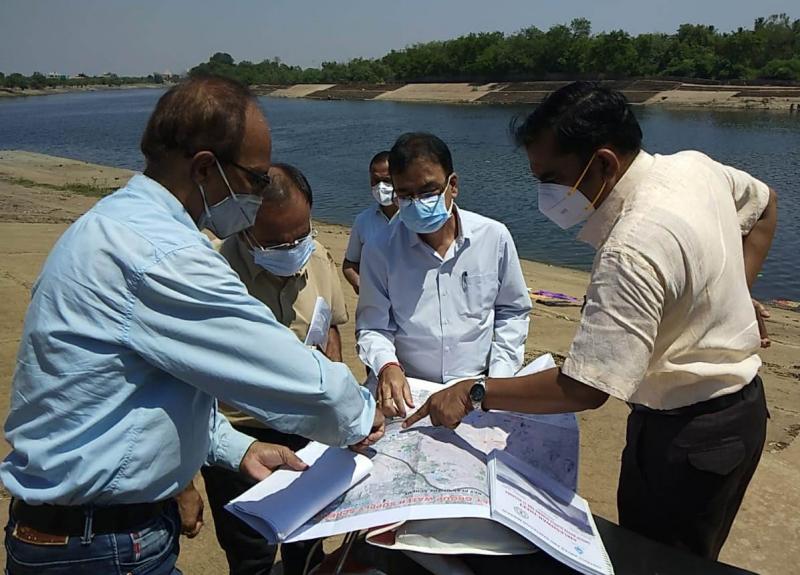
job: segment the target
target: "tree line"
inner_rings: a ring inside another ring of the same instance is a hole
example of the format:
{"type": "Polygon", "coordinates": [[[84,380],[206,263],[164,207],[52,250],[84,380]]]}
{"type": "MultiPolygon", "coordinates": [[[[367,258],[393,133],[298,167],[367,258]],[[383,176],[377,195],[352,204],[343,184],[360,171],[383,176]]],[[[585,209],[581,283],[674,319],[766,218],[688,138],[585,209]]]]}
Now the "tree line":
{"type": "Polygon", "coordinates": [[[65,75],[46,75],[39,72],[35,72],[29,76],[18,73],[5,74],[0,71],[0,87],[10,89],[38,89],[71,87],[69,88],[99,86],[116,86],[142,84],[162,84],[169,79],[160,74],[151,74],[147,76],[120,76],[111,73],[98,76],[91,76],[83,74],[69,77],[65,75]]]}
{"type": "Polygon", "coordinates": [[[731,32],[721,32],[710,25],[682,24],[674,34],[656,33],[632,35],[622,30],[592,33],[590,21],[584,18],[574,19],[569,25],[556,25],[545,31],[533,26],[512,34],[497,32],[473,33],[450,40],[415,44],[374,59],[357,58],[346,62],[323,62],[321,66],[306,68],[288,65],[275,58],[256,63],[248,61],[235,62],[229,54],[219,52],[189,72],[194,75],[213,73],[233,77],[248,84],[349,83],[396,83],[438,81],[484,82],[537,80],[584,77],[599,78],[663,77],[728,81],[760,80],[794,82],[800,81],[800,19],[791,20],[785,13],[756,19],[751,29],[741,28],[731,32]]]}
{"type": "MultiPolygon", "coordinates": [[[[489,82],[584,78],[611,79],[642,77],[666,77],[728,82],[737,81],[800,82],[800,19],[791,20],[785,13],[754,20],[753,28],[722,32],[710,25],[682,24],[674,34],[654,33],[632,35],[622,30],[593,33],[590,21],[582,17],[544,31],[532,25],[512,34],[497,32],[473,33],[449,40],[418,43],[374,59],[357,58],[346,62],[323,62],[321,66],[305,68],[288,65],[275,58],[256,63],[248,61],[235,62],[230,54],[217,52],[206,62],[191,69],[190,75],[217,74],[235,78],[250,85],[264,84],[283,85],[305,83],[397,83],[434,81],[489,82]]],[[[0,73],[0,87],[15,89],[152,83],[158,84],[177,79],[155,74],[143,77],[125,77],[112,74],[73,77],[46,75],[37,72],[29,76],[0,73]]]]}

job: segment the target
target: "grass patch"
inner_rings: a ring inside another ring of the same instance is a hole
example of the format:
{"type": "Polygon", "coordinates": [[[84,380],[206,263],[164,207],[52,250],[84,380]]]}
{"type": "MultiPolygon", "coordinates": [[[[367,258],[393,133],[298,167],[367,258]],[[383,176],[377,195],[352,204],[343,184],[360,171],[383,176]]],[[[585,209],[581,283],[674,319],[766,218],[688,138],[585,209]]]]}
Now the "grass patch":
{"type": "Polygon", "coordinates": [[[114,187],[109,187],[98,184],[97,178],[92,178],[91,183],[72,182],[68,182],[62,185],[47,184],[38,182],[25,178],[13,177],[4,175],[0,175],[0,180],[12,184],[30,188],[42,188],[57,191],[64,191],[80,195],[92,197],[103,197],[110,194],[118,188],[114,187]]]}

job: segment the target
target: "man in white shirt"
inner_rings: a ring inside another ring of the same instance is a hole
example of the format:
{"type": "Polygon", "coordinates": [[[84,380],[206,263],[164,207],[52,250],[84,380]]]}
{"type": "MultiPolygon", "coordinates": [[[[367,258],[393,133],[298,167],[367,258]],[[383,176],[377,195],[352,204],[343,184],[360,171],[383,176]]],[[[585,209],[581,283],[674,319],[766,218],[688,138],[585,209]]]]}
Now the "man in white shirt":
{"type": "Polygon", "coordinates": [[[433,134],[409,133],[400,137],[390,152],[389,165],[399,212],[387,231],[366,245],[362,259],[361,289],[356,318],[357,343],[360,357],[378,378],[378,402],[386,415],[405,416],[407,407],[414,407],[406,375],[437,382],[487,373],[494,377],[510,377],[522,366],[531,304],[514,243],[508,229],[498,222],[457,207],[458,175],[454,172],[451,154],[445,143],[433,134]]]}
{"type": "Polygon", "coordinates": [[[759,460],[765,439],[767,412],[762,382],[757,374],[761,361],[757,354],[763,333],[749,291],[767,254],[775,229],[777,213],[775,191],[751,176],[691,150],[664,157],[641,151],[642,132],[623,94],[581,81],[554,92],[514,131],[518,143],[526,148],[534,175],[539,179],[539,210],[564,229],[587,220],[579,238],[597,248],[582,321],[563,367],[527,377],[465,382],[435,395],[403,425],[409,426],[429,413],[434,424],[453,426],[475,406],[532,413],[570,412],[600,407],[609,395],[630,403],[626,448],[623,452],[618,497],[620,524],[644,535],[712,559],[718,556],[759,460]]]}
{"type": "Polygon", "coordinates": [[[394,202],[391,176],[389,172],[389,151],[381,151],[374,156],[370,162],[369,168],[371,192],[375,203],[358,214],[352,227],[342,266],[342,271],[345,278],[357,294],[359,293],[361,257],[364,245],[386,230],[389,223],[397,212],[398,208],[394,202]]]}

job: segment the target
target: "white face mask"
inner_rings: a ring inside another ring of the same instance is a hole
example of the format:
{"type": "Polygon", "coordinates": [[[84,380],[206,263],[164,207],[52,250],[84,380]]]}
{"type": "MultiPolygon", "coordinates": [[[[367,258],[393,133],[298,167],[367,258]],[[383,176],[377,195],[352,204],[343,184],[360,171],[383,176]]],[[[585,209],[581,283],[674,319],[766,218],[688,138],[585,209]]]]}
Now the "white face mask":
{"type": "Polygon", "coordinates": [[[393,204],[393,187],[391,184],[384,182],[379,182],[374,186],[372,186],[371,191],[374,198],[381,206],[388,206],[393,204]]]}
{"type": "Polygon", "coordinates": [[[540,183],[538,191],[538,205],[540,212],[564,230],[568,229],[588,219],[595,210],[594,205],[602,195],[606,186],[605,181],[599,192],[591,203],[578,189],[578,188],[596,155],[593,155],[575,185],[571,187],[562,184],[552,183],[540,183]]]}

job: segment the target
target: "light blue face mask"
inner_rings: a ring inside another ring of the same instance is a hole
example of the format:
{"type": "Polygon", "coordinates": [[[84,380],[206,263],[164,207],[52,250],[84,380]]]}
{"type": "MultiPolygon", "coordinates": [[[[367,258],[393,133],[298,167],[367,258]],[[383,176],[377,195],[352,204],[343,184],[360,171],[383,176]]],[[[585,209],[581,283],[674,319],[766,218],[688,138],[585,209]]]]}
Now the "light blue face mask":
{"type": "Polygon", "coordinates": [[[412,199],[408,198],[398,198],[399,210],[399,217],[406,227],[413,232],[424,234],[436,232],[448,221],[451,215],[454,202],[452,200],[449,208],[445,207],[447,190],[450,186],[450,178],[441,194],[425,198],[412,199]]]}
{"type": "Polygon", "coordinates": [[[255,247],[250,250],[256,264],[274,275],[281,277],[289,277],[295,275],[306,265],[315,249],[315,244],[312,233],[307,236],[291,247],[285,248],[267,248],[255,247]]]}
{"type": "Polygon", "coordinates": [[[208,229],[219,238],[224,239],[252,226],[262,202],[262,197],[252,194],[235,194],[231,187],[219,162],[215,159],[219,172],[229,191],[230,195],[212,206],[208,205],[203,186],[198,184],[203,201],[205,210],[199,219],[198,224],[198,229],[208,229]]]}

